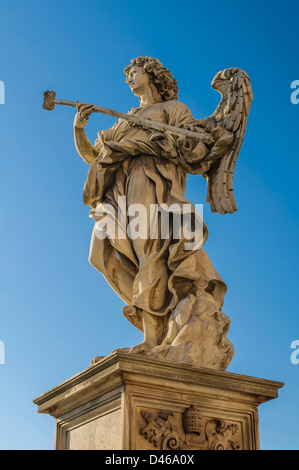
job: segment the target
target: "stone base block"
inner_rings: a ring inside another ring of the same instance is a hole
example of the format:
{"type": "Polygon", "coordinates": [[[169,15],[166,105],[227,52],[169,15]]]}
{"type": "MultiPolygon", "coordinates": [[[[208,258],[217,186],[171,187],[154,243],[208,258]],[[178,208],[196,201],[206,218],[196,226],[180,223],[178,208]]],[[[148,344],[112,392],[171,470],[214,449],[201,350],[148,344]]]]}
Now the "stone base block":
{"type": "Polygon", "coordinates": [[[258,406],[262,403],[277,397],[282,383],[231,373],[153,360],[136,355],[115,352],[52,389],[34,400],[40,413],[47,413],[56,418],[55,449],[60,450],[209,450],[254,450],[259,449],[258,406]]]}

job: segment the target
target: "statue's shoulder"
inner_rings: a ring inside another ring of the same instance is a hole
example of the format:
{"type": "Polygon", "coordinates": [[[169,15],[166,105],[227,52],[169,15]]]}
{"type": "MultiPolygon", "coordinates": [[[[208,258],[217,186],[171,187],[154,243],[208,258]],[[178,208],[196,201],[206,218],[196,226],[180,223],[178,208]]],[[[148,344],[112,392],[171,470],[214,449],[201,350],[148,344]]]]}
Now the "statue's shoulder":
{"type": "Polygon", "coordinates": [[[171,109],[175,108],[182,109],[188,109],[188,107],[183,103],[177,99],[171,99],[173,100],[168,100],[163,102],[162,105],[165,109],[171,109]]]}
{"type": "Polygon", "coordinates": [[[172,99],[174,100],[169,100],[162,103],[163,110],[168,113],[186,113],[190,112],[190,109],[182,102],[176,99],[172,99]]]}
{"type": "Polygon", "coordinates": [[[192,113],[190,109],[183,103],[179,100],[173,99],[174,100],[170,100],[163,102],[163,112],[164,112],[166,116],[168,121],[172,121],[175,123],[172,125],[178,125],[178,124],[181,120],[185,120],[189,121],[193,119],[192,113]]]}

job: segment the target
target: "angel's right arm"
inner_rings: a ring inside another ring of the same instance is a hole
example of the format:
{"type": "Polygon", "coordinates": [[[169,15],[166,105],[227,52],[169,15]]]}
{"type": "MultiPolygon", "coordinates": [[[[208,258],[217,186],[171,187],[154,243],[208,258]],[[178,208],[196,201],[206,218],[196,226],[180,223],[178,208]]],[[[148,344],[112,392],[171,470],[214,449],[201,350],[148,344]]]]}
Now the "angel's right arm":
{"type": "Polygon", "coordinates": [[[97,150],[91,143],[88,139],[85,133],[84,128],[88,122],[89,116],[93,111],[93,106],[85,103],[80,103],[77,107],[77,113],[74,120],[74,135],[75,145],[78,153],[86,163],[91,164],[94,162],[99,152],[97,150]]]}
{"type": "Polygon", "coordinates": [[[82,128],[74,126],[74,135],[75,145],[78,153],[86,163],[91,164],[94,162],[98,155],[100,150],[91,144],[91,143],[88,139],[85,133],[84,128],[82,128]]]}
{"type": "Polygon", "coordinates": [[[75,117],[74,122],[74,135],[75,145],[78,153],[86,163],[91,164],[95,161],[101,150],[105,141],[110,140],[112,137],[114,128],[118,125],[118,120],[111,129],[103,130],[98,133],[98,138],[93,146],[85,134],[84,128],[88,122],[89,116],[93,111],[93,105],[87,105],[84,103],[80,103],[77,108],[78,111],[75,117]]]}

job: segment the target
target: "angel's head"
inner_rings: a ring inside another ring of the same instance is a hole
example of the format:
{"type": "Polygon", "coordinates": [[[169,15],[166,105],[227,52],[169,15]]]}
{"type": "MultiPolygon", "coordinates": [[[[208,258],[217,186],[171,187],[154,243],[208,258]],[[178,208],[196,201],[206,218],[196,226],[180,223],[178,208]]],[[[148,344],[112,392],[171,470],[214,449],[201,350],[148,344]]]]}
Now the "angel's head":
{"type": "Polygon", "coordinates": [[[166,101],[174,99],[178,99],[178,91],[177,82],[167,68],[163,66],[161,62],[158,59],[146,56],[147,57],[140,57],[131,60],[131,63],[123,70],[126,74],[126,81],[135,95],[140,97],[145,88],[148,86],[152,88],[153,92],[157,93],[161,100],[162,101],[166,101]]]}

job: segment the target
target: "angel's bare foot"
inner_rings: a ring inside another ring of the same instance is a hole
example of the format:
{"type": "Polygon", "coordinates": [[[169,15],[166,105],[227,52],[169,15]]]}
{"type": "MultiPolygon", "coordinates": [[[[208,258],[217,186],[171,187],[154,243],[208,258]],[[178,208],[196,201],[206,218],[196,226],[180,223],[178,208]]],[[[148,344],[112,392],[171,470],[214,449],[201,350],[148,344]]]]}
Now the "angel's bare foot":
{"type": "Polygon", "coordinates": [[[115,353],[125,353],[129,351],[129,348],[118,348],[114,350],[109,354],[109,356],[115,353]]]}
{"type": "MultiPolygon", "coordinates": [[[[90,365],[93,365],[97,363],[106,357],[109,357],[107,356],[97,356],[93,358],[93,359],[90,363],[90,365]]],[[[120,352],[121,354],[121,352],[125,353],[129,351],[129,348],[120,348],[113,350],[109,355],[109,356],[115,353],[120,352]]]]}
{"type": "Polygon", "coordinates": [[[128,351],[129,354],[143,354],[150,350],[151,348],[151,347],[148,343],[144,342],[143,343],[136,345],[130,348],[128,351]]]}

